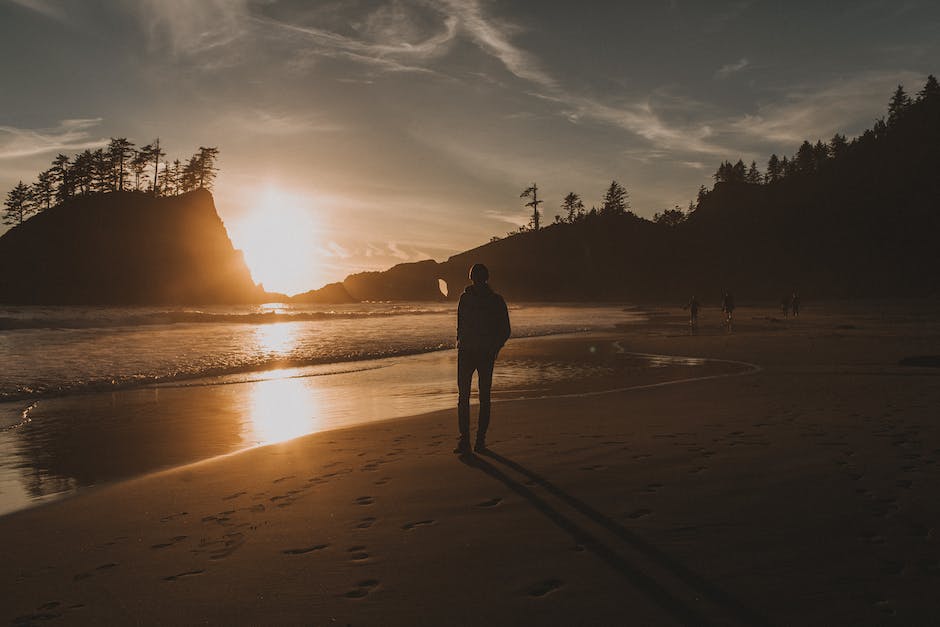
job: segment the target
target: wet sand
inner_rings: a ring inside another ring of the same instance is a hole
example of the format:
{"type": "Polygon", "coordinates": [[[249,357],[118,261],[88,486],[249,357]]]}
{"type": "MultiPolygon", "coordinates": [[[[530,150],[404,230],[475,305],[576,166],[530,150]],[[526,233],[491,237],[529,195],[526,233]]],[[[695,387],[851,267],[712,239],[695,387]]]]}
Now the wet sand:
{"type": "Polygon", "coordinates": [[[5,592],[0,620],[24,624],[302,624],[306,625],[661,624],[932,624],[940,607],[934,593],[940,580],[940,505],[938,493],[940,369],[900,363],[907,357],[940,354],[940,316],[916,303],[888,308],[809,310],[797,320],[781,320],[775,310],[739,308],[733,335],[719,331],[715,310],[703,310],[699,335],[690,337],[681,311],[664,311],[648,324],[611,335],[512,342],[502,357],[505,361],[548,358],[559,364],[595,359],[606,368],[582,383],[558,382],[546,398],[504,399],[494,409],[490,453],[460,460],[452,454],[455,418],[450,410],[303,437],[86,491],[77,496],[0,518],[0,585],[5,592]],[[633,352],[722,359],[705,376],[684,377],[680,367],[657,372],[655,381],[617,365],[618,355],[633,352]]]}

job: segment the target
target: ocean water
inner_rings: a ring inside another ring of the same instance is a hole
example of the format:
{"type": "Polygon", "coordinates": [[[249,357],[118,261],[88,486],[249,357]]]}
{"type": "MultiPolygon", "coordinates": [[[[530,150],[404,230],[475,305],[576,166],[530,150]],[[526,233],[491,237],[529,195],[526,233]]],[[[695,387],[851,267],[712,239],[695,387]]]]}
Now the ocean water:
{"type": "MultiPolygon", "coordinates": [[[[453,406],[455,399],[455,305],[451,303],[369,303],[332,307],[273,304],[233,308],[136,308],[0,307],[0,514],[88,486],[328,429],[400,417],[453,406]]],[[[603,330],[645,319],[638,310],[622,306],[527,305],[510,307],[514,338],[603,330]]],[[[496,385],[519,390],[590,375],[542,365],[501,363],[496,385]]]]}

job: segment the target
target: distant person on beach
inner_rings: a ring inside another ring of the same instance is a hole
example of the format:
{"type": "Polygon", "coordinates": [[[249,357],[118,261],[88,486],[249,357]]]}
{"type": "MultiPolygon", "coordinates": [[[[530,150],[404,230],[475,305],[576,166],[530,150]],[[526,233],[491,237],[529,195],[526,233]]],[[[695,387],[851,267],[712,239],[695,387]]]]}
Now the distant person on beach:
{"type": "Polygon", "coordinates": [[[460,297],[457,313],[457,334],[458,356],[457,374],[458,392],[458,418],[459,438],[455,453],[463,454],[470,452],[470,397],[473,372],[477,371],[479,392],[479,418],[474,450],[481,451],[485,449],[485,439],[490,420],[491,404],[490,398],[494,366],[498,353],[510,336],[511,330],[507,306],[503,298],[488,286],[489,272],[485,265],[477,263],[470,268],[469,277],[472,282],[460,297]]]}
{"type": "Polygon", "coordinates": [[[793,317],[798,317],[800,308],[800,298],[797,292],[795,290],[791,297],[790,301],[790,305],[792,312],[793,317]]]}
{"type": "Polygon", "coordinates": [[[789,313],[791,305],[791,300],[790,296],[784,296],[781,300],[781,311],[785,318],[789,317],[789,313]]]}
{"type": "Polygon", "coordinates": [[[693,295],[690,300],[688,305],[690,316],[689,322],[690,328],[693,333],[696,328],[698,316],[699,306],[696,296],[693,295]]]}
{"type": "Polygon", "coordinates": [[[725,322],[729,332],[732,330],[733,312],[735,308],[734,298],[730,291],[725,291],[722,299],[721,308],[725,315],[725,322]]]}

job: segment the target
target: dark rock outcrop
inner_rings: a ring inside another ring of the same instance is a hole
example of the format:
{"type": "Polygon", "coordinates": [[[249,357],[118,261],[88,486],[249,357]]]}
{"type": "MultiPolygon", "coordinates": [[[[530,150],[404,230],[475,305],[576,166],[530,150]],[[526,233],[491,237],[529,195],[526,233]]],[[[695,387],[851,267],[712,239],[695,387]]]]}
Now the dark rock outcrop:
{"type": "Polygon", "coordinates": [[[105,305],[183,304],[229,304],[267,301],[263,290],[254,283],[240,251],[234,249],[208,190],[198,190],[177,197],[153,198],[142,193],[119,192],[79,197],[40,213],[0,237],[0,302],[22,304],[105,305]]]}

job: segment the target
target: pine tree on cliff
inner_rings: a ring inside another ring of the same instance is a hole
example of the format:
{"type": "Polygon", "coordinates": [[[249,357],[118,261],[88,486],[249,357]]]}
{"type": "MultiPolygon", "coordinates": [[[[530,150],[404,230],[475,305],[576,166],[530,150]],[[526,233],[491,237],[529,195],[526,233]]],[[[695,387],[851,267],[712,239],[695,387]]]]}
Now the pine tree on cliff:
{"type": "Polygon", "coordinates": [[[113,169],[113,179],[114,189],[118,191],[123,191],[125,177],[129,161],[135,152],[133,150],[134,144],[125,138],[111,138],[108,147],[108,153],[113,169]]]}
{"type": "Polygon", "coordinates": [[[630,207],[628,198],[629,194],[625,188],[615,180],[613,180],[605,193],[602,206],[600,210],[600,215],[624,215],[630,207]]]}
{"type": "Polygon", "coordinates": [[[530,222],[532,230],[538,231],[540,228],[540,214],[538,206],[545,201],[543,201],[538,199],[537,194],[538,189],[537,184],[533,183],[531,187],[526,188],[520,195],[520,198],[531,198],[531,200],[524,205],[527,207],[532,207],[533,213],[530,222]]]}
{"type": "Polygon", "coordinates": [[[571,223],[582,217],[584,213],[584,205],[579,195],[573,192],[569,192],[564,198],[560,209],[565,212],[565,221],[571,223]]]}
{"type": "Polygon", "coordinates": [[[52,169],[43,171],[39,174],[38,179],[32,186],[32,194],[36,209],[41,210],[49,209],[55,196],[55,178],[52,169]]]}
{"type": "Polygon", "coordinates": [[[887,122],[889,126],[896,124],[898,120],[911,105],[912,102],[900,83],[889,101],[888,110],[888,118],[887,122]]]}
{"type": "Polygon", "coordinates": [[[166,154],[161,149],[159,139],[158,137],[151,146],[151,148],[148,154],[148,158],[153,161],[154,166],[153,175],[153,183],[152,192],[155,197],[160,195],[159,167],[160,161],[166,154]]]}
{"type": "Polygon", "coordinates": [[[9,225],[22,224],[24,220],[32,211],[32,196],[30,187],[20,181],[13,189],[8,192],[6,200],[4,202],[3,223],[9,225]]]}

